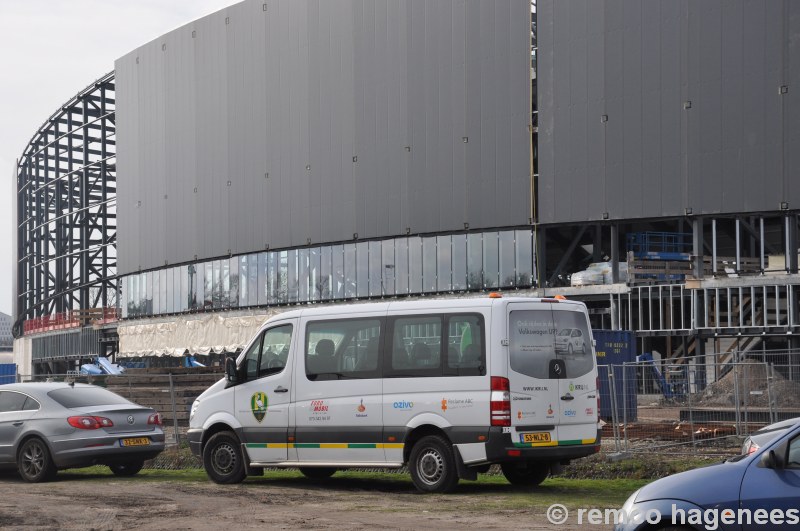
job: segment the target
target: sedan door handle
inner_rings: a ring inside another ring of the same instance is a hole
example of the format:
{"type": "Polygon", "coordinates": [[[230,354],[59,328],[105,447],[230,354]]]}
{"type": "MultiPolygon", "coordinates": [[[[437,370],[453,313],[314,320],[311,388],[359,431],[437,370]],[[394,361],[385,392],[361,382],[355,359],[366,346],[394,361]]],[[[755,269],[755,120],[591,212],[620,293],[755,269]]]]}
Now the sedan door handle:
{"type": "Polygon", "coordinates": [[[279,388],[274,389],[274,392],[277,393],[284,393],[288,392],[288,389],[281,386],[277,387],[279,388]]]}
{"type": "Polygon", "coordinates": [[[18,421],[16,422],[12,422],[13,426],[18,427],[22,426],[25,423],[22,421],[18,421]]]}

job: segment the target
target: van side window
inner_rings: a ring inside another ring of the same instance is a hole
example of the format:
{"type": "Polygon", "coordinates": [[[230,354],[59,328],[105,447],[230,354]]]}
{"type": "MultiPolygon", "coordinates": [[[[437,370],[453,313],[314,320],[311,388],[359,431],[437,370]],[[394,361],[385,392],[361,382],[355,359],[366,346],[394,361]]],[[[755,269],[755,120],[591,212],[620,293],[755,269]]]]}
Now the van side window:
{"type": "Polygon", "coordinates": [[[448,333],[447,342],[447,361],[445,371],[445,375],[457,375],[464,376],[485,374],[484,326],[483,316],[475,314],[467,315],[451,315],[447,317],[447,329],[448,333]]]}
{"type": "Polygon", "coordinates": [[[381,357],[382,329],[383,319],[343,319],[341,320],[311,321],[306,325],[306,339],[305,356],[306,374],[309,380],[316,381],[346,379],[380,378],[379,361],[381,357]]]}
{"type": "Polygon", "coordinates": [[[282,325],[266,331],[260,335],[247,352],[243,361],[243,368],[247,382],[264,376],[281,372],[287,363],[292,331],[292,325],[282,325]]]}
{"type": "Polygon", "coordinates": [[[398,317],[393,320],[393,329],[391,345],[391,360],[388,372],[390,376],[442,376],[442,316],[420,315],[418,316],[398,317]]]}

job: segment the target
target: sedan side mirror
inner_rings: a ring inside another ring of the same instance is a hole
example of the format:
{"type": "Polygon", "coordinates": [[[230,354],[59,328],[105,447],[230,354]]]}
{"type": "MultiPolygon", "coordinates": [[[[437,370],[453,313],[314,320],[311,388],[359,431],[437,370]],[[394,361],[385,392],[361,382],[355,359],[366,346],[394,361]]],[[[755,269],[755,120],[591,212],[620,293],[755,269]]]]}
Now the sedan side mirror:
{"type": "Polygon", "coordinates": [[[784,457],[786,453],[786,448],[784,444],[780,444],[774,449],[769,450],[763,454],[760,459],[760,463],[762,467],[778,470],[785,468],[784,457]]]}
{"type": "Polygon", "coordinates": [[[236,359],[232,357],[227,357],[225,361],[225,372],[227,384],[226,388],[227,387],[239,384],[239,380],[238,373],[236,363],[236,359]]]}

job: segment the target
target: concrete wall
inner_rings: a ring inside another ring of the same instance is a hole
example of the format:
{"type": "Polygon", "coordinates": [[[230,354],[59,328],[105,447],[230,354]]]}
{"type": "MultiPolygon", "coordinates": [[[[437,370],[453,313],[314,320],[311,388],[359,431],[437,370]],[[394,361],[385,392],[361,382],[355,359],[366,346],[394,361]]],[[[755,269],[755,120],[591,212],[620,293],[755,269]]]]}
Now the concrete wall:
{"type": "Polygon", "coordinates": [[[269,0],[249,0],[189,24],[140,47],[116,62],[118,169],[118,250],[120,274],[203,258],[316,243],[405,234],[456,230],[528,224],[530,213],[530,5],[528,0],[269,0]]]}
{"type": "Polygon", "coordinates": [[[538,0],[539,87],[539,219],[546,223],[595,220],[607,213],[611,219],[683,215],[688,207],[694,215],[777,210],[783,200],[792,208],[800,207],[800,62],[800,2],[785,0],[764,1],[746,0],[538,0]],[[780,86],[788,86],[787,94],[780,94],[780,86]]]}

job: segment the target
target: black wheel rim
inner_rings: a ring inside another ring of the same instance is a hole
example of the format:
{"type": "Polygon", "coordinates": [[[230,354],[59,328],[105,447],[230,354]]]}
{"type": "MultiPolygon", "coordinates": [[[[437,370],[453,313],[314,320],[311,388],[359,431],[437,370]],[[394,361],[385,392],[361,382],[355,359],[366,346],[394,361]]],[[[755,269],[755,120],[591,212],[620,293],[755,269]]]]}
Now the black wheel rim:
{"type": "Polygon", "coordinates": [[[41,444],[35,442],[27,445],[23,450],[21,457],[21,463],[24,474],[29,477],[34,478],[39,476],[42,472],[45,466],[45,451],[41,444]]]}
{"type": "Polygon", "coordinates": [[[236,468],[238,460],[238,456],[235,448],[230,443],[222,443],[213,448],[211,458],[211,464],[215,472],[222,476],[230,475],[236,468]]]}

